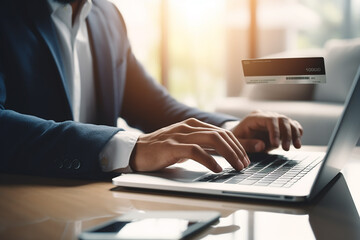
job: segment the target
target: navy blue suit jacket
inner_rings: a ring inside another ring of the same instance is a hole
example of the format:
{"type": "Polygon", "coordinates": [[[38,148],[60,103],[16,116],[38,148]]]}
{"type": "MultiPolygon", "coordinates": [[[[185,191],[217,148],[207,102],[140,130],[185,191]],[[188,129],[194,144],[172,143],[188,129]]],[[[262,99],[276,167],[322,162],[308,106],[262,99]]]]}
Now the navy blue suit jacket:
{"type": "Polygon", "coordinates": [[[96,86],[97,120],[92,124],[85,124],[74,122],[66,83],[55,30],[50,16],[48,4],[45,0],[12,0],[0,2],[0,171],[4,172],[78,178],[100,178],[106,176],[101,170],[99,163],[99,153],[111,137],[122,129],[116,128],[117,117],[122,117],[132,126],[140,129],[145,132],[150,132],[173,123],[192,117],[217,125],[231,119],[224,116],[207,113],[186,106],[176,101],[146,73],[134,56],[129,43],[123,18],[112,4],[103,0],[93,0],[94,4],[87,21],[94,64],[95,82],[96,86]]]}

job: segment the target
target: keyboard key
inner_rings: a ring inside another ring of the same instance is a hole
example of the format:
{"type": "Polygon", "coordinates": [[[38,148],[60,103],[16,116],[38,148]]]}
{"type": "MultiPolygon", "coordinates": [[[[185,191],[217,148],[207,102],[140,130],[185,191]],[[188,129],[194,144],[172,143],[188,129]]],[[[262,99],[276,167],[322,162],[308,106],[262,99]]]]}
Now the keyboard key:
{"type": "Polygon", "coordinates": [[[255,154],[249,154],[251,161],[250,166],[240,172],[235,170],[232,168],[228,168],[224,169],[223,173],[217,174],[208,174],[197,180],[200,182],[211,182],[235,184],[256,185],[260,186],[285,187],[289,187],[299,180],[308,172],[321,162],[322,158],[308,159],[302,154],[296,154],[288,158],[280,155],[272,155],[261,153],[257,153],[255,154]],[[294,156],[296,160],[288,160],[293,158],[294,156]]]}
{"type": "Polygon", "coordinates": [[[265,182],[258,182],[253,185],[257,186],[267,186],[271,183],[265,182]]]}
{"type": "Polygon", "coordinates": [[[212,182],[216,182],[221,183],[219,182],[224,182],[230,178],[234,177],[234,175],[230,174],[225,174],[223,175],[222,175],[211,180],[209,181],[212,182]]]}
{"type": "Polygon", "coordinates": [[[206,175],[200,179],[196,181],[203,182],[207,182],[213,179],[214,179],[220,175],[217,174],[210,174],[206,175]]]}
{"type": "Polygon", "coordinates": [[[245,185],[252,185],[258,181],[259,180],[245,180],[241,182],[240,183],[240,184],[245,185]]]}
{"type": "Polygon", "coordinates": [[[290,180],[280,179],[276,179],[278,180],[274,181],[274,183],[283,183],[284,184],[288,182],[290,180]]]}

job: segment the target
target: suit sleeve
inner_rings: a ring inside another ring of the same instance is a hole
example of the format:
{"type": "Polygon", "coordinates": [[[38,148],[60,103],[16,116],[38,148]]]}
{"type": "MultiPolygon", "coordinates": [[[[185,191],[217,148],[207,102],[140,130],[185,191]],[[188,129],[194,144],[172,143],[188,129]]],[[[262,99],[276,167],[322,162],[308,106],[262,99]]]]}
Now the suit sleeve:
{"type": "Polygon", "coordinates": [[[1,134],[0,141],[0,168],[1,172],[25,174],[55,177],[99,179],[111,176],[102,172],[99,161],[99,153],[108,140],[118,131],[111,127],[90,125],[77,123],[70,121],[59,123],[52,121],[43,120],[33,116],[23,115],[13,111],[0,109],[0,130],[1,134]]]}
{"type": "Polygon", "coordinates": [[[99,154],[104,146],[111,137],[119,131],[118,128],[77,123],[72,121],[67,121],[59,123],[49,120],[45,120],[34,116],[22,114],[5,108],[6,94],[5,78],[1,71],[1,61],[0,64],[0,172],[5,173],[14,173],[58,177],[97,179],[113,176],[102,172],[99,161],[99,154]]]}

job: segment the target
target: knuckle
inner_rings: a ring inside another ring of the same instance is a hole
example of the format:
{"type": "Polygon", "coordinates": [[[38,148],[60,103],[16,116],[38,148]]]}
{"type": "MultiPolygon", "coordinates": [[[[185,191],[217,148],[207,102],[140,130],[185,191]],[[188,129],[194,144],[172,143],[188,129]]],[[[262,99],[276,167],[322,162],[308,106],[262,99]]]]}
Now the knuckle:
{"type": "Polygon", "coordinates": [[[219,129],[221,130],[217,130],[218,135],[222,137],[224,137],[228,135],[231,135],[233,133],[229,130],[223,129],[219,129]]]}
{"type": "Polygon", "coordinates": [[[294,120],[293,119],[293,123],[295,126],[296,127],[299,129],[302,129],[302,127],[300,123],[298,121],[294,120]]]}
{"type": "Polygon", "coordinates": [[[224,128],[223,133],[230,136],[234,135],[232,131],[225,129],[224,128]]]}
{"type": "Polygon", "coordinates": [[[195,156],[197,156],[201,154],[202,152],[202,151],[201,147],[195,144],[191,145],[190,144],[189,149],[190,155],[195,156]]]}
{"type": "Polygon", "coordinates": [[[213,141],[217,141],[222,138],[219,132],[213,131],[213,133],[212,131],[210,135],[209,135],[213,141]]]}
{"type": "Polygon", "coordinates": [[[182,124],[178,126],[177,129],[178,132],[189,132],[187,131],[191,130],[191,126],[190,126],[186,124],[182,124]]]}
{"type": "Polygon", "coordinates": [[[181,124],[176,127],[176,131],[181,132],[182,132],[188,127],[186,125],[182,124],[181,124]]]}
{"type": "Polygon", "coordinates": [[[188,124],[193,124],[198,122],[198,120],[197,119],[192,117],[193,118],[189,118],[186,120],[184,121],[188,124]]]}
{"type": "Polygon", "coordinates": [[[284,125],[282,126],[288,127],[290,124],[290,122],[288,118],[284,116],[279,116],[281,117],[278,117],[279,124],[284,125]]]}
{"type": "Polygon", "coordinates": [[[163,147],[168,148],[173,147],[175,144],[174,140],[170,139],[167,139],[162,142],[163,147]]]}
{"type": "Polygon", "coordinates": [[[185,134],[181,133],[172,133],[174,134],[164,136],[166,140],[167,138],[171,143],[178,142],[182,139],[183,139],[183,138],[185,134]]]}
{"type": "Polygon", "coordinates": [[[280,118],[278,119],[284,122],[288,122],[288,118],[282,115],[281,115],[277,118],[280,118]]]}
{"type": "Polygon", "coordinates": [[[269,117],[269,121],[272,123],[270,124],[277,125],[279,121],[278,118],[274,117],[269,117]]]}
{"type": "Polygon", "coordinates": [[[294,120],[293,119],[295,127],[300,131],[304,130],[303,129],[302,126],[298,121],[294,120]]]}

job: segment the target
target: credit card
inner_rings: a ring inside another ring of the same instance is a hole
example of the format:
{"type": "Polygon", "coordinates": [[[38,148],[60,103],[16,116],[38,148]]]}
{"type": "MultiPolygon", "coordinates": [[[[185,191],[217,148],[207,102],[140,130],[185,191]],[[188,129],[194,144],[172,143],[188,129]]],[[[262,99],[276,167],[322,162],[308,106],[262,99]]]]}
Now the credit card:
{"type": "Polygon", "coordinates": [[[326,83],[324,57],[312,57],[310,58],[287,58],[265,59],[242,60],[243,71],[246,83],[251,84],[313,84],[326,83]]]}

